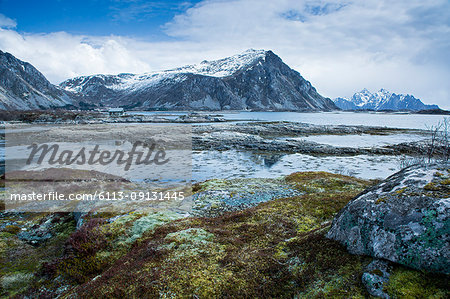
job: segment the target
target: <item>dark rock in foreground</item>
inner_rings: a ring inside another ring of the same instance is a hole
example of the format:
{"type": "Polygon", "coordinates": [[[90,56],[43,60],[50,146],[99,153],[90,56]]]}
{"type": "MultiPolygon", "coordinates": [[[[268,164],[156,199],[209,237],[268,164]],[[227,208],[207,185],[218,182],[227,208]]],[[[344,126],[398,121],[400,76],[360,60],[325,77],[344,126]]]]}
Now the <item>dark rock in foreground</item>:
{"type": "Polygon", "coordinates": [[[450,274],[450,255],[449,234],[450,222],[449,218],[450,206],[450,169],[448,164],[436,165],[414,166],[405,169],[393,175],[377,185],[368,189],[353,200],[337,215],[326,237],[342,242],[352,254],[368,255],[388,260],[414,268],[450,274]]]}

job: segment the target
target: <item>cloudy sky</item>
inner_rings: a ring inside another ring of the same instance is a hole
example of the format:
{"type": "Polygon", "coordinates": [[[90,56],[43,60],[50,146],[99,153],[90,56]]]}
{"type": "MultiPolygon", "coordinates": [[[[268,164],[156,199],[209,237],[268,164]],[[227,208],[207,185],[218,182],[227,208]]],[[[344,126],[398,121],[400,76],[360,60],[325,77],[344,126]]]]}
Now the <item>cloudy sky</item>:
{"type": "Polygon", "coordinates": [[[272,50],[314,85],[322,95],[330,97],[349,96],[365,87],[372,91],[384,88],[397,93],[408,93],[420,98],[426,103],[435,103],[450,110],[450,13],[450,0],[358,0],[326,0],[322,1],[294,0],[218,0],[184,1],[98,0],[42,0],[38,1],[0,0],[0,49],[33,64],[53,83],[57,84],[70,77],[99,73],[115,74],[122,72],[140,73],[165,69],[233,55],[249,48],[272,50]]]}

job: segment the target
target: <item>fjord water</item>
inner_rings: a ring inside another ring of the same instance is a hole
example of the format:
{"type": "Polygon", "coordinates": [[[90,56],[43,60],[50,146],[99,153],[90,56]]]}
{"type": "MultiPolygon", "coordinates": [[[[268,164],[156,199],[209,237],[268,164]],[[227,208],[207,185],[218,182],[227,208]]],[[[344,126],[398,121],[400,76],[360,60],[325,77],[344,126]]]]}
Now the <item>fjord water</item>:
{"type": "MultiPolygon", "coordinates": [[[[345,156],[316,156],[301,154],[289,154],[275,153],[270,155],[245,151],[216,151],[212,149],[208,151],[193,151],[193,180],[198,181],[214,178],[261,177],[276,177],[298,171],[325,171],[348,174],[367,179],[380,178],[385,178],[399,170],[400,156],[373,156],[367,155],[345,156]]],[[[298,122],[319,125],[335,125],[368,126],[409,129],[424,130],[436,125],[444,119],[444,115],[430,115],[399,113],[365,112],[315,112],[311,113],[289,112],[199,112],[197,113],[219,115],[227,120],[239,122],[252,121],[281,121],[298,122]]],[[[339,147],[367,147],[393,145],[405,142],[420,141],[427,137],[422,134],[399,133],[390,135],[322,135],[291,137],[339,147]]],[[[142,114],[157,115],[164,118],[173,119],[189,112],[172,112],[129,112],[133,114],[142,114]]]]}
{"type": "Polygon", "coordinates": [[[445,117],[441,115],[404,114],[406,113],[383,113],[375,112],[371,113],[345,112],[320,112],[310,113],[288,112],[240,112],[235,114],[223,114],[225,119],[245,119],[267,121],[285,121],[300,122],[321,125],[352,125],[375,126],[394,128],[425,129],[431,125],[435,125],[445,117]]]}
{"type": "Polygon", "coordinates": [[[292,139],[297,139],[301,140],[310,141],[322,144],[331,145],[337,147],[371,148],[369,147],[382,146],[393,145],[401,143],[412,142],[424,140],[428,137],[424,135],[414,134],[397,134],[389,135],[351,134],[348,135],[315,135],[303,137],[291,138],[292,139]]]}
{"type": "MultiPolygon", "coordinates": [[[[200,113],[221,115],[224,119],[234,121],[232,120],[240,121],[244,120],[259,121],[283,121],[298,122],[322,125],[351,125],[374,126],[393,128],[426,129],[434,125],[443,120],[445,116],[441,115],[410,114],[404,113],[365,112],[273,112],[252,112],[241,111],[237,112],[198,112],[200,113]]],[[[151,112],[147,111],[145,112],[128,112],[134,114],[143,114],[160,115],[165,118],[173,118],[176,116],[188,114],[185,112],[151,112]]]]}

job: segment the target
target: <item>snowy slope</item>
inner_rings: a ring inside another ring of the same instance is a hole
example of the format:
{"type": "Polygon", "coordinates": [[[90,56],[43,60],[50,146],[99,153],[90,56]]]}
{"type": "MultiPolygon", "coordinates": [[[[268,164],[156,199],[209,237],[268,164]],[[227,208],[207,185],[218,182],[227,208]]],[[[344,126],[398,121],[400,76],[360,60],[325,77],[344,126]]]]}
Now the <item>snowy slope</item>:
{"type": "Polygon", "coordinates": [[[151,87],[165,80],[170,80],[181,81],[185,79],[184,74],[192,74],[215,77],[221,78],[233,75],[238,70],[250,65],[258,59],[264,59],[267,51],[250,49],[240,54],[214,61],[203,61],[199,64],[185,66],[173,69],[156,72],[151,72],[143,74],[96,75],[88,76],[82,76],[67,80],[61,83],[60,86],[69,91],[74,92],[88,92],[93,88],[92,83],[100,82],[110,89],[117,90],[138,90],[136,89],[151,87]]]}

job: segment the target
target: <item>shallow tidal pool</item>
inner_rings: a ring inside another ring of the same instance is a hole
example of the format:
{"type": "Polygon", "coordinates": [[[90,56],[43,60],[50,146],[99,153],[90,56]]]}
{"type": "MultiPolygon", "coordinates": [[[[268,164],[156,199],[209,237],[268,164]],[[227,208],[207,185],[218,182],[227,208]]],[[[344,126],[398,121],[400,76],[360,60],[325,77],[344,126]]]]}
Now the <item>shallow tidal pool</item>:
{"type": "Polygon", "coordinates": [[[347,147],[368,148],[372,147],[393,145],[403,143],[413,142],[425,140],[428,137],[423,135],[409,134],[401,134],[381,135],[359,134],[361,135],[353,134],[347,135],[317,135],[293,138],[289,139],[296,139],[315,142],[329,145],[339,147],[347,147]]]}
{"type": "Polygon", "coordinates": [[[340,157],[338,156],[325,156],[320,157],[301,154],[260,154],[243,151],[195,151],[192,156],[193,162],[193,181],[202,181],[213,178],[221,178],[225,179],[234,178],[256,177],[263,178],[272,178],[290,174],[294,172],[307,171],[325,171],[329,172],[355,176],[361,178],[368,179],[385,178],[399,170],[399,156],[377,156],[361,155],[340,157]]]}

